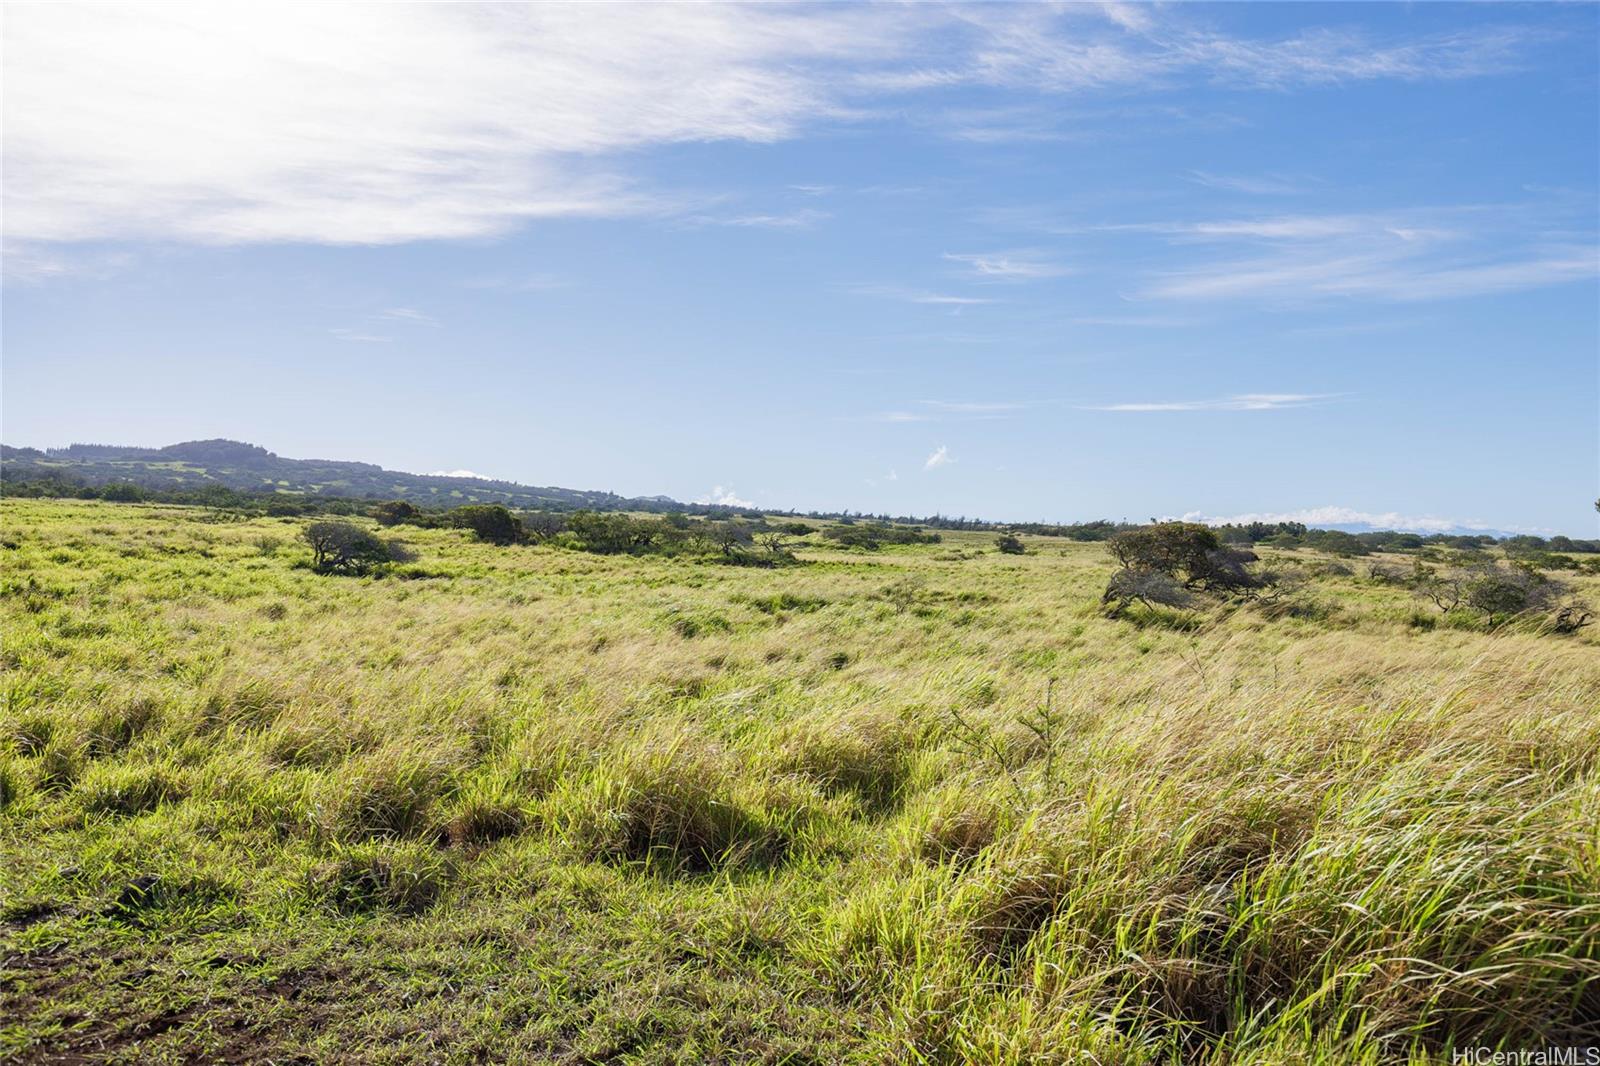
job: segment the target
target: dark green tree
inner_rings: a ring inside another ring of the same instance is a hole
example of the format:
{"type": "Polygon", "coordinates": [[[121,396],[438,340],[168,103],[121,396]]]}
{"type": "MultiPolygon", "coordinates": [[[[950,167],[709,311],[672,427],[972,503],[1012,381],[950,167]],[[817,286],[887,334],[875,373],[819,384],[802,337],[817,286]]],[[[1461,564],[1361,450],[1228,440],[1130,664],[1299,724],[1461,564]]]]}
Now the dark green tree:
{"type": "Polygon", "coordinates": [[[308,526],[302,535],[313,551],[313,570],[326,574],[361,575],[369,573],[391,563],[412,561],[416,556],[399,541],[387,541],[361,526],[341,521],[319,521],[308,526]]]}

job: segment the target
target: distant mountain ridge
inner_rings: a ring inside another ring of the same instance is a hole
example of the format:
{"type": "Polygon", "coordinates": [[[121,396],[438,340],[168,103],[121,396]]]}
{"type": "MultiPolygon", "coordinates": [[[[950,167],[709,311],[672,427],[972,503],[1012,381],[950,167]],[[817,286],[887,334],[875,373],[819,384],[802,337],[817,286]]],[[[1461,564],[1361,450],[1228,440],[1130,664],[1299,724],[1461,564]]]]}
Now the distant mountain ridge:
{"type": "Polygon", "coordinates": [[[258,445],[224,439],[183,442],[159,448],[77,443],[65,448],[40,449],[0,445],[0,476],[7,480],[68,479],[94,486],[121,481],[156,490],[201,489],[214,485],[242,491],[410,500],[418,504],[501,503],[511,507],[535,509],[660,510],[684,508],[684,504],[665,496],[630,498],[606,492],[532,486],[506,481],[392,471],[364,462],[284,458],[258,445]]]}

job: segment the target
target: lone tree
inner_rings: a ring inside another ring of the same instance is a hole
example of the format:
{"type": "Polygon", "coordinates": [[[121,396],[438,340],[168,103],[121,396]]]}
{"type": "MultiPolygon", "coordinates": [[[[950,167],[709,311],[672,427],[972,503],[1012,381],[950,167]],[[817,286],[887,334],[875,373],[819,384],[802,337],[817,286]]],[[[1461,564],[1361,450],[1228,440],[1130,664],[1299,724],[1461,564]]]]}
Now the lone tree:
{"type": "Polygon", "coordinates": [[[526,539],[526,533],[520,520],[502,505],[479,505],[460,506],[450,512],[451,523],[458,527],[471,529],[477,540],[504,546],[519,543],[526,539]]]}
{"type": "Polygon", "coordinates": [[[370,515],[381,525],[389,527],[401,524],[417,523],[424,513],[420,508],[406,500],[394,500],[377,504],[371,510],[370,515]]]}
{"type": "Polygon", "coordinates": [[[1117,618],[1135,601],[1148,608],[1157,605],[1178,608],[1188,607],[1192,602],[1192,595],[1167,574],[1153,570],[1136,570],[1124,568],[1113,573],[1101,601],[1112,605],[1108,614],[1117,618]]]}
{"type": "Polygon", "coordinates": [[[1117,533],[1107,540],[1108,549],[1125,570],[1160,572],[1177,581],[1186,589],[1225,592],[1248,590],[1260,586],[1261,580],[1248,572],[1245,565],[1259,559],[1252,551],[1223,547],[1214,529],[1197,523],[1165,522],[1117,533]]]}
{"type": "Polygon", "coordinates": [[[753,534],[751,528],[743,522],[736,520],[706,523],[703,533],[704,539],[726,559],[734,559],[741,555],[743,549],[753,542],[753,534]]]}
{"type": "Polygon", "coordinates": [[[313,552],[313,569],[323,574],[363,575],[390,563],[413,561],[416,556],[399,541],[387,541],[359,526],[348,522],[320,521],[308,526],[303,535],[313,552]]]}
{"type": "Polygon", "coordinates": [[[1165,522],[1119,532],[1107,539],[1107,549],[1122,566],[1110,579],[1101,603],[1112,604],[1111,615],[1118,615],[1135,601],[1150,605],[1185,606],[1189,601],[1188,592],[1199,591],[1224,594],[1250,594],[1270,583],[1268,577],[1250,572],[1248,564],[1259,560],[1253,551],[1224,547],[1213,529],[1204,525],[1184,522],[1165,522]]]}

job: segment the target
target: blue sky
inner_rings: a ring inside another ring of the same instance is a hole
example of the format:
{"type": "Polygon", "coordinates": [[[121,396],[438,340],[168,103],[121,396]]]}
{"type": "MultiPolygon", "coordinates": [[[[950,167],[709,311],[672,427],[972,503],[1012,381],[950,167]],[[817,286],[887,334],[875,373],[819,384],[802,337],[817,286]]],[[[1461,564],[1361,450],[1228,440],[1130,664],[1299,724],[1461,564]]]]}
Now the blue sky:
{"type": "Polygon", "coordinates": [[[227,435],[291,456],[359,459],[417,472],[464,469],[523,482],[789,507],[1056,519],[1264,515],[1594,533],[1600,446],[1596,5],[860,6],[53,6],[6,12],[3,435],[8,444],[141,443],[227,435]]]}

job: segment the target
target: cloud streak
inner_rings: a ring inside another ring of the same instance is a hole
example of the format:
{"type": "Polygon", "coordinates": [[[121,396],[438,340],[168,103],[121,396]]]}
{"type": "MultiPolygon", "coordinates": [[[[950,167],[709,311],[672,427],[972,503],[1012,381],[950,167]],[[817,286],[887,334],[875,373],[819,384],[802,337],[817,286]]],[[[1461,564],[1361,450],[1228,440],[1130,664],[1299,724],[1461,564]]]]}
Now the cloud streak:
{"type": "Polygon", "coordinates": [[[1089,406],[1082,409],[1111,412],[1198,412],[1221,411],[1257,411],[1307,407],[1335,398],[1338,394],[1253,393],[1236,395],[1219,399],[1184,401],[1130,402],[1089,406]]]}
{"type": "Polygon", "coordinates": [[[1100,231],[1149,234],[1179,249],[1220,248],[1221,254],[1189,253],[1193,263],[1149,277],[1139,294],[1143,298],[1188,301],[1263,299],[1287,302],[1352,298],[1413,302],[1471,297],[1585,280],[1600,274],[1600,253],[1593,240],[1593,219],[1574,216],[1563,202],[1421,208],[1363,214],[1306,214],[1103,226],[1100,231]]]}
{"type": "Polygon", "coordinates": [[[978,279],[990,281],[1026,281],[1059,277],[1069,273],[1069,269],[1048,259],[1038,252],[1020,251],[979,254],[965,254],[945,253],[943,259],[965,265],[978,279]]]}
{"type": "Polygon", "coordinates": [[[893,285],[855,285],[848,287],[850,291],[858,295],[901,301],[918,305],[959,307],[987,305],[1001,302],[993,298],[944,293],[893,285]]]}
{"type": "MultiPolygon", "coordinates": [[[[371,244],[498,235],[537,218],[693,213],[706,197],[650,187],[636,176],[638,152],[652,147],[722,141],[769,143],[795,137],[821,124],[861,123],[916,107],[917,94],[959,85],[1065,93],[1166,89],[1197,81],[1271,90],[1379,79],[1415,80],[1477,76],[1513,68],[1535,41],[1520,31],[1491,27],[1426,39],[1382,41],[1352,33],[1315,32],[1273,39],[1242,39],[1183,25],[1184,14],[1138,8],[716,5],[274,5],[78,4],[16,5],[7,13],[5,222],[9,237],[24,241],[151,239],[210,244],[273,242],[371,244]],[[889,94],[897,106],[873,110],[889,94]]],[[[803,225],[802,214],[745,215],[729,225],[803,225]]],[[[999,260],[995,276],[1023,276],[999,260]]]]}

